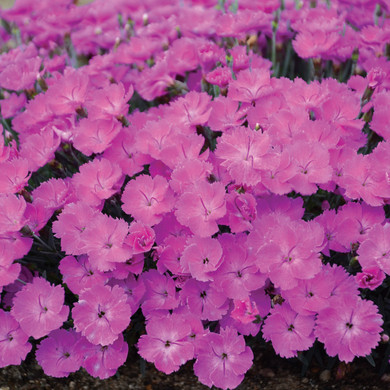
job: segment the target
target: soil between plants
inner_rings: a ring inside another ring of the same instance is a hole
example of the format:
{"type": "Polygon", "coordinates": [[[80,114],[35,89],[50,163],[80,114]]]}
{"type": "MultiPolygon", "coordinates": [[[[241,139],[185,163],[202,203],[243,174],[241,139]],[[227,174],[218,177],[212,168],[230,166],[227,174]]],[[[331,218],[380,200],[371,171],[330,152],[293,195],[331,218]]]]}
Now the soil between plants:
{"type": "MultiPolygon", "coordinates": [[[[106,380],[102,380],[92,377],[83,369],[64,378],[54,378],[46,376],[36,362],[31,352],[21,366],[10,366],[0,369],[0,390],[33,390],[37,389],[58,390],[120,389],[127,390],[205,390],[210,388],[201,384],[194,375],[192,366],[194,362],[189,362],[178,371],[170,375],[166,375],[156,370],[154,365],[148,363],[142,364],[139,356],[133,347],[130,352],[126,363],[118,371],[116,375],[106,380]]],[[[247,373],[244,380],[236,390],[334,390],[380,390],[390,389],[390,374],[386,373],[380,378],[378,374],[378,369],[373,368],[365,359],[356,359],[353,363],[346,365],[342,363],[337,365],[331,370],[326,370],[312,363],[304,376],[301,376],[302,364],[296,359],[283,359],[275,355],[270,345],[261,345],[254,348],[254,363],[252,367],[247,373]]]]}

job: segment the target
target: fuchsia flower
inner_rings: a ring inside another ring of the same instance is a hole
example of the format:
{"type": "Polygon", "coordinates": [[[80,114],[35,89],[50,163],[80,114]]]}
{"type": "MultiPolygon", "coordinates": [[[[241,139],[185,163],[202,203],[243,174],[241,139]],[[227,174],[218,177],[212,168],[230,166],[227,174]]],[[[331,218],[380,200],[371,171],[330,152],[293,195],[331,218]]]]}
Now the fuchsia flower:
{"type": "Polygon", "coordinates": [[[139,354],[148,361],[154,363],[157,369],[167,374],[171,373],[178,370],[182,364],[194,357],[194,347],[191,342],[187,339],[191,332],[191,328],[185,317],[177,314],[166,317],[160,318],[151,317],[146,326],[146,330],[147,334],[140,337],[138,344],[139,354]]]}
{"type": "Polygon", "coordinates": [[[38,346],[36,353],[36,359],[43,369],[46,375],[48,375],[59,378],[69,376],[70,373],[75,372],[80,368],[84,357],[80,347],[81,339],[81,335],[72,329],[68,331],[64,329],[58,329],[51,332],[48,337],[43,340],[38,346]]]}
{"type": "Polygon", "coordinates": [[[125,329],[129,324],[132,313],[130,306],[127,302],[127,298],[123,289],[118,286],[110,287],[95,284],[92,288],[80,291],[79,300],[80,301],[76,302],[72,310],[72,316],[74,320],[75,329],[88,339],[89,342],[96,345],[100,344],[104,345],[108,345],[113,343],[125,329]]]}
{"type": "Polygon", "coordinates": [[[347,297],[335,298],[330,301],[329,307],[319,312],[316,322],[315,334],[319,341],[323,342],[328,355],[333,356],[338,355],[339,359],[348,363],[352,361],[355,356],[365,356],[370,354],[372,349],[379,344],[383,321],[381,316],[378,312],[378,308],[370,301],[363,300],[357,297],[353,299],[347,297]]]}
{"type": "Polygon", "coordinates": [[[30,351],[32,346],[28,341],[28,336],[21,328],[18,322],[14,319],[10,313],[0,310],[0,368],[10,365],[19,365],[30,351]]]}
{"type": "Polygon", "coordinates": [[[229,327],[220,330],[219,334],[211,332],[203,336],[198,342],[198,352],[196,361],[194,364],[194,373],[202,383],[210,387],[215,386],[224,389],[233,389],[239,385],[244,378],[244,375],[252,365],[253,359],[253,354],[251,349],[245,345],[245,341],[243,335],[238,335],[236,330],[229,327]]]}
{"type": "Polygon", "coordinates": [[[17,292],[13,301],[13,306],[10,312],[19,323],[22,330],[28,335],[38,339],[48,334],[50,331],[58,329],[68,317],[69,311],[69,307],[64,305],[64,297],[65,293],[63,288],[60,285],[54,286],[44,279],[40,277],[34,277],[32,282],[25,285],[21,290],[17,292]]]}

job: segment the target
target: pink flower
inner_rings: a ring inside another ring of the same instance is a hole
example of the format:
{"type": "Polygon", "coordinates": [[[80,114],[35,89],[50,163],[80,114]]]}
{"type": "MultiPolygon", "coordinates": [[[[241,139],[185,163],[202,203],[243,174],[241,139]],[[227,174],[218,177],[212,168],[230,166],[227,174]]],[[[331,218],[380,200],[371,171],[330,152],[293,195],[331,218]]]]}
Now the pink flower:
{"type": "Polygon", "coordinates": [[[314,315],[309,316],[305,315],[301,315],[292,310],[286,302],[281,305],[279,305],[272,309],[269,316],[265,321],[262,330],[264,339],[267,341],[271,341],[274,349],[280,356],[288,358],[297,356],[297,351],[301,351],[309,349],[313,344],[315,340],[313,332],[315,321],[314,315]]]}
{"type": "Polygon", "coordinates": [[[28,341],[28,336],[20,327],[19,323],[12,317],[10,313],[0,310],[0,368],[10,365],[19,365],[30,351],[32,346],[28,341]]]}
{"type": "Polygon", "coordinates": [[[24,332],[28,335],[38,339],[46,335],[51,331],[59,328],[68,317],[69,311],[69,307],[64,305],[64,297],[65,293],[63,287],[51,285],[48,281],[40,277],[35,277],[31,283],[25,285],[15,296],[11,313],[15,319],[19,322],[20,326],[24,332]]]}
{"type": "Polygon", "coordinates": [[[142,309],[145,316],[155,310],[170,310],[176,308],[179,304],[179,300],[177,295],[175,283],[170,276],[162,275],[156,270],[152,270],[142,273],[141,277],[145,284],[146,290],[143,303],[142,304],[142,309]]]}
{"type": "Polygon", "coordinates": [[[124,177],[119,166],[110,162],[109,160],[103,158],[99,160],[95,159],[91,162],[80,166],[80,172],[75,174],[72,178],[72,182],[75,188],[76,195],[86,203],[92,206],[100,206],[105,199],[107,199],[117,192],[118,192],[123,181],[124,177]]]}
{"type": "Polygon", "coordinates": [[[226,88],[231,81],[232,79],[232,72],[230,68],[226,67],[219,67],[215,69],[206,74],[205,78],[208,83],[219,86],[221,88],[226,88]]]}
{"type": "Polygon", "coordinates": [[[222,247],[218,241],[209,237],[202,238],[195,236],[188,240],[180,260],[182,266],[185,272],[191,272],[192,277],[200,281],[209,281],[214,279],[210,272],[214,271],[221,265],[222,247]]]}
{"type": "Polygon", "coordinates": [[[0,194],[0,234],[10,232],[16,232],[20,230],[25,224],[25,219],[24,215],[26,208],[26,203],[24,198],[12,194],[6,195],[0,194]]]}
{"type": "Polygon", "coordinates": [[[21,158],[15,158],[15,159],[8,161],[0,163],[0,194],[16,193],[22,190],[26,186],[31,175],[29,172],[29,164],[27,159],[21,158]]]}
{"type": "Polygon", "coordinates": [[[37,347],[36,356],[37,361],[43,369],[46,375],[59,378],[69,376],[70,373],[75,372],[79,369],[83,361],[83,356],[81,348],[80,349],[81,336],[72,329],[68,331],[64,329],[58,329],[51,332],[48,337],[43,340],[37,347]]]}
{"type": "Polygon", "coordinates": [[[212,109],[208,123],[212,130],[217,131],[223,131],[232,130],[241,125],[242,125],[245,120],[246,112],[247,110],[244,108],[239,108],[239,103],[228,97],[219,96],[210,103],[212,109]]]}
{"type": "Polygon", "coordinates": [[[101,345],[96,345],[89,343],[85,338],[82,346],[83,354],[85,358],[82,365],[91,376],[100,378],[101,379],[105,379],[114,375],[119,367],[125,363],[128,353],[128,343],[124,341],[123,335],[120,333],[117,339],[112,344],[103,346],[101,345]]]}
{"type": "Polygon", "coordinates": [[[84,290],[80,292],[79,299],[75,304],[72,310],[72,316],[74,320],[75,329],[88,339],[89,342],[96,345],[100,344],[105,345],[111,344],[118,339],[120,333],[123,332],[128,325],[132,314],[130,306],[127,302],[127,298],[123,289],[118,286],[111,287],[99,285],[95,285],[89,289],[84,290]]]}
{"type": "Polygon", "coordinates": [[[234,300],[234,310],[230,313],[231,317],[240,322],[246,324],[253,322],[258,317],[260,317],[257,307],[256,303],[248,297],[243,300],[234,300]]]}
{"type": "Polygon", "coordinates": [[[338,355],[339,359],[348,363],[352,361],[355,356],[365,356],[370,354],[372,349],[378,345],[383,322],[382,318],[378,313],[378,308],[370,301],[363,300],[357,297],[352,300],[350,296],[349,297],[333,298],[330,303],[329,307],[319,312],[316,323],[315,335],[317,336],[318,340],[324,343],[326,351],[329,356],[334,356],[338,355]]]}
{"type": "Polygon", "coordinates": [[[123,263],[132,256],[131,249],[125,245],[125,240],[127,236],[129,228],[127,222],[122,219],[115,219],[107,215],[98,213],[89,222],[82,235],[82,251],[88,255],[90,263],[100,271],[102,272],[114,269],[116,263],[123,263]]]}
{"type": "Polygon", "coordinates": [[[177,219],[181,224],[190,228],[193,233],[202,237],[207,237],[217,232],[219,228],[216,221],[225,215],[226,211],[225,196],[225,187],[220,183],[214,183],[210,184],[206,182],[201,182],[195,187],[191,188],[180,197],[176,204],[176,208],[175,215],[177,219]]]}
{"type": "Polygon", "coordinates": [[[58,267],[63,277],[63,281],[73,293],[79,295],[82,290],[90,288],[97,284],[98,285],[104,285],[108,277],[99,272],[96,267],[91,266],[87,255],[78,256],[78,259],[72,256],[67,256],[62,259],[58,267]]]}
{"type": "Polygon", "coordinates": [[[243,335],[238,335],[236,329],[227,327],[221,330],[219,334],[211,332],[203,336],[199,341],[198,345],[199,349],[196,362],[194,364],[194,372],[200,382],[210,387],[215,386],[224,389],[233,389],[239,385],[244,378],[244,375],[252,365],[253,361],[253,354],[251,349],[245,345],[245,341],[243,335]]]}
{"type": "Polygon", "coordinates": [[[95,153],[101,153],[109,147],[114,139],[119,133],[121,129],[121,126],[119,122],[112,118],[106,119],[97,119],[83,118],[79,123],[74,132],[73,145],[77,149],[86,155],[90,156],[95,153]]]}
{"type": "Polygon", "coordinates": [[[12,93],[8,98],[0,101],[1,113],[3,118],[8,118],[12,117],[17,113],[25,106],[26,102],[26,95],[23,93],[18,96],[16,93],[12,93]]]}
{"type": "Polygon", "coordinates": [[[151,177],[146,175],[142,175],[130,181],[126,186],[122,196],[122,200],[123,204],[122,208],[127,214],[131,214],[136,220],[150,226],[154,225],[160,222],[164,213],[171,211],[174,203],[173,193],[169,186],[168,182],[161,176],[151,177]]]}
{"type": "Polygon", "coordinates": [[[78,70],[68,67],[65,72],[64,76],[60,78],[48,89],[47,94],[50,99],[49,102],[50,109],[58,115],[75,113],[76,109],[83,107],[86,99],[89,86],[89,78],[82,68],[78,70]]]}
{"type": "Polygon", "coordinates": [[[272,92],[272,88],[270,82],[270,71],[263,69],[259,70],[255,69],[248,69],[238,72],[237,79],[230,82],[229,87],[228,97],[236,101],[240,101],[244,103],[251,103],[255,102],[260,98],[272,92]]]}
{"type": "Polygon", "coordinates": [[[152,247],[155,241],[155,234],[154,230],[150,227],[145,225],[140,222],[133,222],[130,226],[129,230],[129,234],[125,241],[127,245],[129,245],[132,250],[133,254],[148,252],[152,247]]]}
{"type": "Polygon", "coordinates": [[[360,288],[367,288],[371,290],[374,290],[381,285],[385,278],[385,273],[378,267],[374,266],[372,267],[366,268],[361,272],[355,275],[355,280],[359,287],[360,288]]]}
{"type": "Polygon", "coordinates": [[[68,254],[79,255],[84,254],[84,246],[83,233],[87,227],[94,218],[98,212],[90,207],[85,202],[79,202],[66,205],[56,221],[53,222],[53,231],[56,237],[61,239],[61,248],[68,254]]]}
{"type": "Polygon", "coordinates": [[[180,293],[180,297],[182,304],[201,320],[215,321],[221,319],[223,315],[227,313],[229,306],[229,302],[224,292],[217,291],[212,282],[201,282],[194,279],[190,278],[184,284],[180,293]]]}
{"type": "Polygon", "coordinates": [[[191,332],[191,328],[184,316],[174,314],[168,317],[158,318],[153,317],[147,322],[146,329],[147,334],[140,337],[138,344],[139,354],[148,361],[155,364],[156,368],[164,373],[169,374],[179,369],[181,365],[194,357],[194,347],[191,342],[187,339],[191,332]]]}
{"type": "Polygon", "coordinates": [[[259,132],[243,127],[239,127],[228,133],[224,133],[218,141],[216,152],[216,156],[224,161],[220,164],[227,169],[231,177],[238,185],[242,184],[250,186],[255,185],[261,181],[261,171],[271,166],[267,160],[267,154],[270,149],[270,139],[267,134],[259,132]]]}
{"type": "Polygon", "coordinates": [[[122,83],[111,84],[101,89],[90,91],[90,96],[88,96],[86,103],[86,107],[89,115],[95,119],[104,119],[108,120],[122,117],[128,113],[129,107],[127,103],[133,94],[134,90],[132,85],[127,93],[122,83]]]}
{"type": "Polygon", "coordinates": [[[390,274],[390,224],[386,223],[385,225],[379,224],[374,225],[367,234],[367,238],[362,242],[357,252],[359,256],[358,259],[363,269],[365,269],[374,266],[379,266],[379,268],[387,274],[390,274]]]}

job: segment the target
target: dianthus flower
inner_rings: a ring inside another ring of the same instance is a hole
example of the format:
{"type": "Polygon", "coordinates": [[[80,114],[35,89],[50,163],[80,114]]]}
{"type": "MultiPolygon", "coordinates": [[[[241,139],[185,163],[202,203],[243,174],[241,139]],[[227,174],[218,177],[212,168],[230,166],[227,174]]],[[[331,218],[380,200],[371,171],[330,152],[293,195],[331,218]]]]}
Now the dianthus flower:
{"type": "Polygon", "coordinates": [[[157,369],[167,374],[177,371],[182,364],[194,357],[194,347],[188,338],[191,332],[191,328],[184,316],[175,314],[168,317],[159,318],[154,316],[149,320],[146,326],[147,335],[142,335],[138,343],[139,354],[148,361],[154,363],[157,369]]]}
{"type": "Polygon", "coordinates": [[[214,386],[224,389],[233,389],[241,383],[247,370],[252,366],[253,358],[253,354],[251,349],[245,345],[245,341],[243,335],[238,335],[236,330],[229,327],[220,330],[219,334],[211,332],[203,336],[199,341],[197,359],[194,365],[194,372],[200,382],[210,387],[214,386]]]}
{"type": "Polygon", "coordinates": [[[75,303],[72,312],[75,328],[79,332],[84,336],[93,344],[109,345],[118,339],[120,333],[123,332],[128,325],[132,314],[130,306],[127,302],[127,297],[123,289],[118,286],[113,287],[94,285],[94,286],[81,292],[79,296],[79,301],[75,303]]]}
{"type": "Polygon", "coordinates": [[[28,336],[20,327],[19,323],[12,317],[10,313],[0,310],[0,368],[10,365],[19,365],[30,351],[32,346],[28,341],[28,336]]]}
{"type": "Polygon", "coordinates": [[[358,297],[350,298],[352,297],[334,297],[327,308],[319,312],[316,322],[315,334],[319,341],[324,343],[326,351],[329,356],[334,356],[338,355],[339,359],[348,363],[352,361],[355,356],[365,356],[370,354],[372,349],[378,345],[383,322],[382,318],[378,312],[378,308],[370,301],[363,300],[358,297]]]}
{"type": "Polygon", "coordinates": [[[43,340],[38,346],[36,353],[36,359],[43,369],[46,375],[59,378],[62,377],[67,377],[70,373],[75,372],[80,368],[84,356],[80,347],[81,335],[72,329],[68,331],[64,329],[58,329],[51,332],[48,337],[43,340]]]}
{"type": "Polygon", "coordinates": [[[59,328],[68,317],[69,307],[64,305],[64,297],[65,293],[63,287],[51,285],[48,281],[40,277],[35,277],[31,283],[25,285],[15,296],[11,313],[15,319],[19,322],[21,328],[26,334],[37,339],[46,335],[51,331],[59,328]]]}
{"type": "Polygon", "coordinates": [[[301,315],[294,311],[286,302],[281,305],[279,305],[272,309],[269,316],[265,321],[262,330],[265,341],[271,341],[274,349],[282,357],[290,358],[296,356],[298,351],[308,350],[313,344],[315,339],[313,332],[315,321],[314,315],[301,315]]]}

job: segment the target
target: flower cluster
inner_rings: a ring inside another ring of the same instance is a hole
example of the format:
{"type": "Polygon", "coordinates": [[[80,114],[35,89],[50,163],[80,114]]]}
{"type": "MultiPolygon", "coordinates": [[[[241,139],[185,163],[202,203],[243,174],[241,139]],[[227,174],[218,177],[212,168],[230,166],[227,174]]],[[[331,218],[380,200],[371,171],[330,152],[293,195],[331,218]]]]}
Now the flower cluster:
{"type": "Polygon", "coordinates": [[[0,171],[0,367],[21,363],[36,343],[36,359],[48,376],[65,377],[83,367],[94,377],[109,378],[126,360],[129,348],[124,336],[144,327],[136,342],[139,355],[168,375],[194,359],[194,373],[203,384],[225,389],[238,387],[253,363],[253,354],[243,337],[261,334],[281,357],[291,358],[311,348],[316,340],[323,344],[327,354],[346,362],[370,354],[380,343],[387,308],[377,307],[375,297],[387,292],[390,272],[390,154],[387,106],[390,101],[390,67],[387,60],[390,37],[389,6],[386,2],[360,1],[358,7],[348,0],[298,2],[291,0],[248,1],[178,0],[133,2],[96,0],[81,7],[71,0],[17,0],[11,9],[1,11],[3,44],[0,59],[0,106],[1,110],[0,171]]]}

